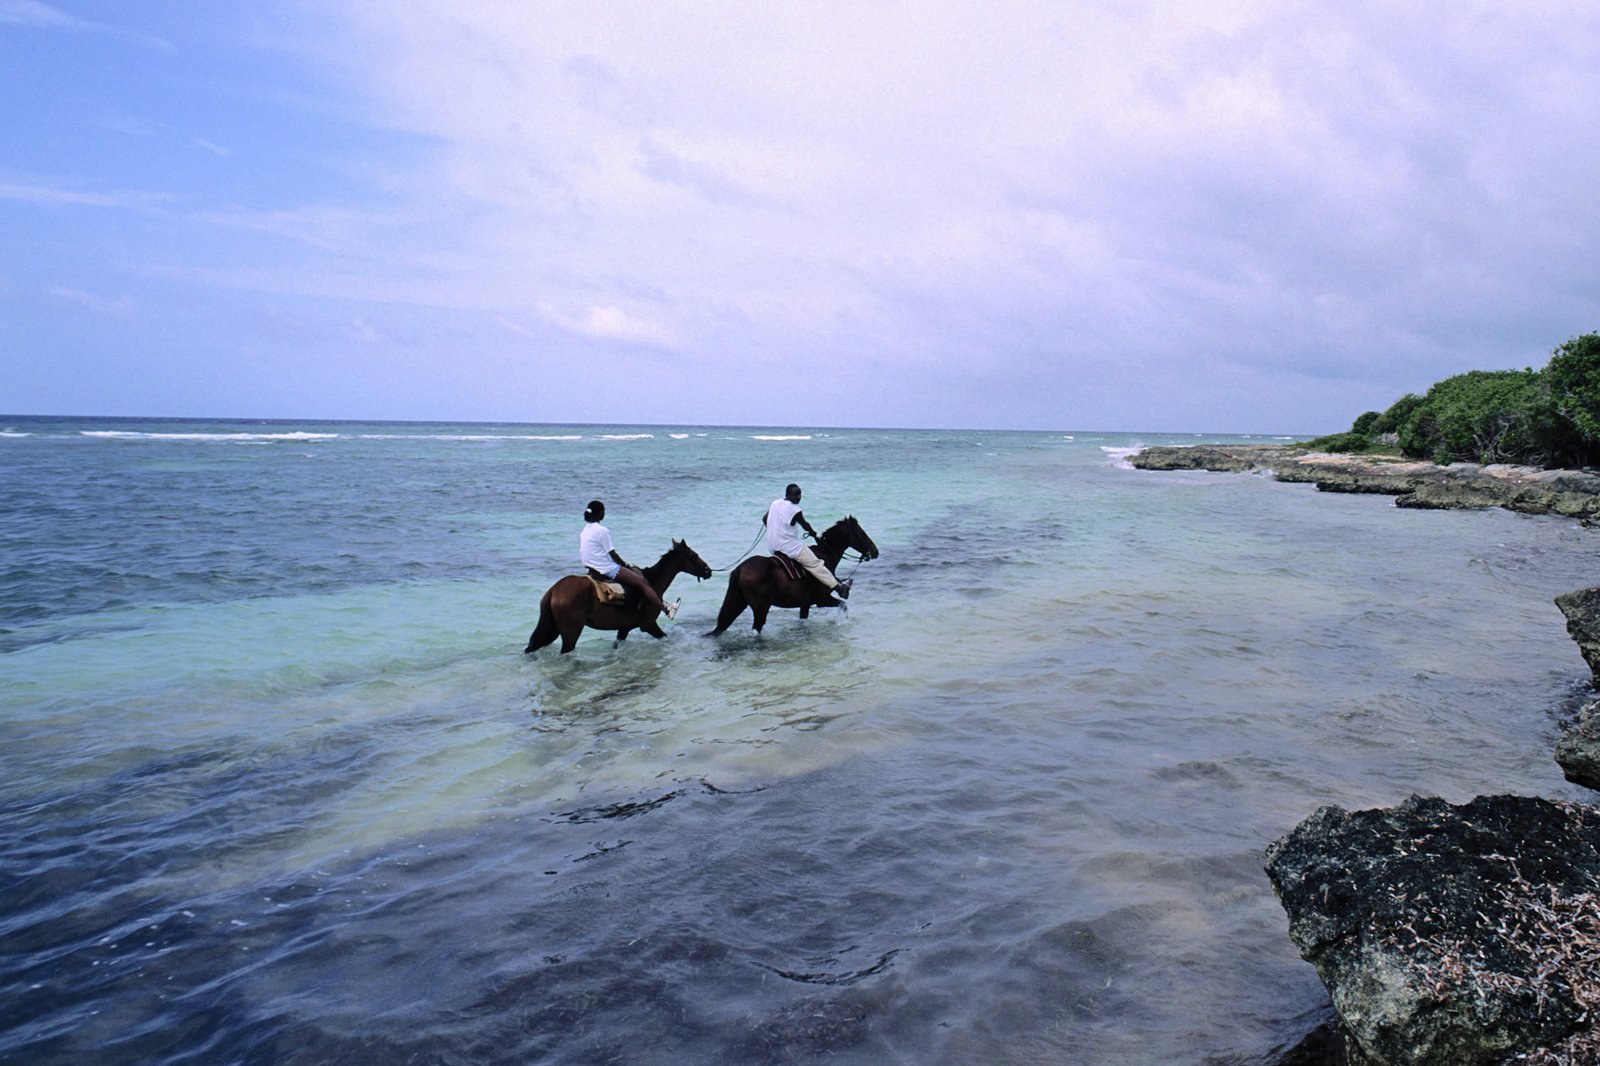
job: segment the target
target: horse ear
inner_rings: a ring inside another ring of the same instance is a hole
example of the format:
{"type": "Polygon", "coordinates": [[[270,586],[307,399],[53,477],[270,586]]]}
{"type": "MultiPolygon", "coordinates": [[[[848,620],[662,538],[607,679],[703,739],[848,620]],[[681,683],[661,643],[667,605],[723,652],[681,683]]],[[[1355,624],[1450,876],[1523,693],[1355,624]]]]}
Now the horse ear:
{"type": "Polygon", "coordinates": [[[680,548],[684,546],[684,541],[674,538],[672,542],[674,548],[680,548]]]}

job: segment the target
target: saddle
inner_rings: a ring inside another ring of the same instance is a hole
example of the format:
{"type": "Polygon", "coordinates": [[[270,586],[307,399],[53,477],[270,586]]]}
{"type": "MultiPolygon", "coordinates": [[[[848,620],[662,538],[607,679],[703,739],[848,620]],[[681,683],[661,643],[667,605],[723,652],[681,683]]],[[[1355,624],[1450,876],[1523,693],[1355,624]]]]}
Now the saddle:
{"type": "Polygon", "coordinates": [[[621,606],[625,604],[628,598],[627,590],[621,583],[604,580],[596,577],[591,573],[586,575],[593,585],[600,604],[621,606]]]}
{"type": "Polygon", "coordinates": [[[781,552],[773,551],[771,556],[779,562],[790,579],[800,581],[808,577],[800,567],[796,561],[781,552]]]}

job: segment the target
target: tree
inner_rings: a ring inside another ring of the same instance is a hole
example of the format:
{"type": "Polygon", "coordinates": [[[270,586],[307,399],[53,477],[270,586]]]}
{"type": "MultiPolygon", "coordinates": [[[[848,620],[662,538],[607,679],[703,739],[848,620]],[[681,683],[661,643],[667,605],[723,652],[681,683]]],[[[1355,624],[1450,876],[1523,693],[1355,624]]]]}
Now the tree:
{"type": "Polygon", "coordinates": [[[1545,371],[1549,405],[1554,416],[1558,447],[1567,462],[1592,466],[1600,457],[1600,334],[1591,333],[1570,339],[1554,351],[1545,371]]]}
{"type": "Polygon", "coordinates": [[[1529,370],[1515,371],[1471,371],[1445,379],[1431,387],[1397,431],[1402,453],[1446,463],[1454,461],[1543,463],[1548,457],[1547,402],[1540,372],[1529,370]]]}

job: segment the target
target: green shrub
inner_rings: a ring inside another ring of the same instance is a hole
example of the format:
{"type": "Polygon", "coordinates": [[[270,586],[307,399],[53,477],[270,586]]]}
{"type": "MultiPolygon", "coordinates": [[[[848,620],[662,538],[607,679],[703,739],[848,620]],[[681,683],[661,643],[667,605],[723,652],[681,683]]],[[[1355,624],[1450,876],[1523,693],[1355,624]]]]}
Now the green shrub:
{"type": "Polygon", "coordinates": [[[1376,434],[1397,433],[1402,425],[1406,423],[1414,411],[1422,402],[1422,397],[1408,392],[1382,413],[1372,427],[1372,432],[1376,434]]]}
{"type": "Polygon", "coordinates": [[[1555,350],[1545,372],[1555,459],[1568,465],[1593,465],[1600,460],[1600,334],[1591,333],[1569,340],[1555,350]]]}
{"type": "Polygon", "coordinates": [[[1549,457],[1551,440],[1548,396],[1539,371],[1472,371],[1445,379],[1431,387],[1397,430],[1399,443],[1404,455],[1441,462],[1466,461],[1488,463],[1511,462],[1543,464],[1549,457]]]}
{"type": "Polygon", "coordinates": [[[1308,446],[1330,451],[1364,452],[1377,447],[1376,439],[1394,433],[1403,455],[1446,463],[1457,461],[1504,462],[1548,466],[1600,466],[1600,334],[1592,333],[1572,338],[1556,349],[1544,370],[1471,371],[1437,382],[1422,397],[1408,392],[1380,414],[1367,412],[1358,417],[1349,432],[1307,442],[1308,446]]]}
{"type": "Polygon", "coordinates": [[[1365,434],[1352,431],[1343,433],[1324,436],[1303,442],[1304,446],[1314,450],[1338,453],[1363,453],[1371,449],[1373,442],[1371,438],[1365,434]]]}

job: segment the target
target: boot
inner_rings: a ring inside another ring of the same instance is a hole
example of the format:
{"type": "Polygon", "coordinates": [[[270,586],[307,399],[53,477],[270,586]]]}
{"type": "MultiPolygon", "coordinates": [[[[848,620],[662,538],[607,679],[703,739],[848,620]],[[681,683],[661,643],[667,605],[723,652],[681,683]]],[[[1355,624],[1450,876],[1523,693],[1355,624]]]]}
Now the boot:
{"type": "Polygon", "coordinates": [[[846,580],[841,582],[831,590],[834,596],[841,600],[845,600],[849,598],[851,585],[851,580],[846,580]]]}

